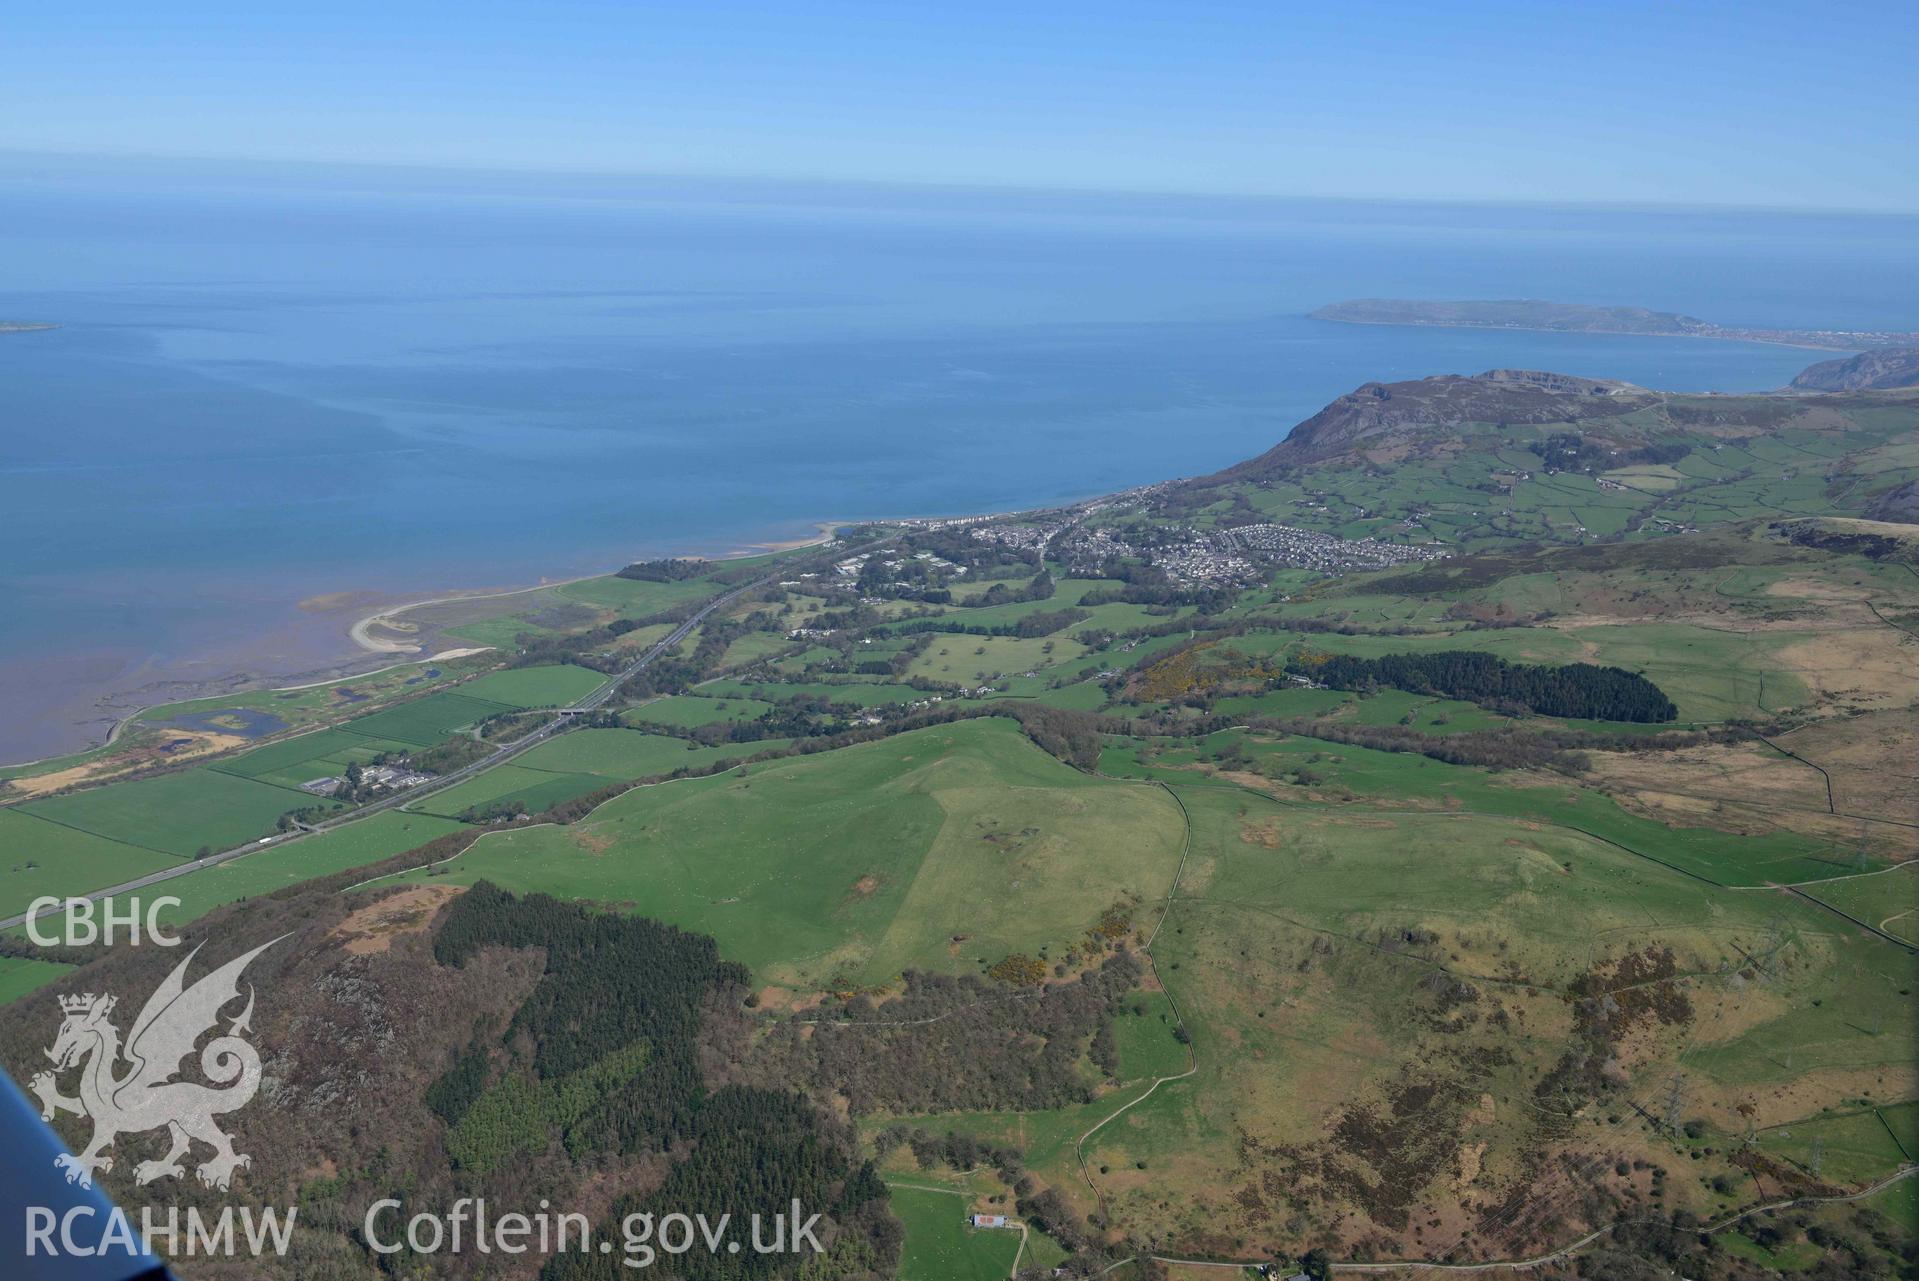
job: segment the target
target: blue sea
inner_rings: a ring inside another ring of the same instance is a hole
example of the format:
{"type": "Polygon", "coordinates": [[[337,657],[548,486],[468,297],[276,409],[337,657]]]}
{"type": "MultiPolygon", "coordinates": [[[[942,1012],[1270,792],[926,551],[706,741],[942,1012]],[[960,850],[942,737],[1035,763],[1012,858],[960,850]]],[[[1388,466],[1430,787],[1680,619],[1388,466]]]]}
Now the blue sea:
{"type": "Polygon", "coordinates": [[[1747,325],[1919,328],[1919,219],[1739,212],[1299,202],[330,171],[118,169],[15,161],[0,168],[0,319],[56,322],[59,330],[0,335],[5,447],[0,461],[0,761],[42,756],[96,741],[118,713],[212,677],[287,678],[353,655],[342,611],[299,606],[333,592],[364,600],[581,575],[661,552],[716,552],[807,533],[821,519],[1013,509],[1213,469],[1264,450],[1327,401],[1362,383],[1505,366],[1542,368],[1690,391],[1779,387],[1820,353],[1708,341],[1344,326],[1307,319],[1313,307],[1352,296],[1515,297],[1636,304],[1747,325]]]}

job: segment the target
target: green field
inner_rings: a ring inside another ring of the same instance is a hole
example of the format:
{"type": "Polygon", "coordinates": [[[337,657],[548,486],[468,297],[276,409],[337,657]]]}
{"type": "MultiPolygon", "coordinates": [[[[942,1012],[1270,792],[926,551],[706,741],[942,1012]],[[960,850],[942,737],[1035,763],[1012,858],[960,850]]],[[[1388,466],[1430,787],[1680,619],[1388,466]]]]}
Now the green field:
{"type": "Polygon", "coordinates": [[[1807,687],[1776,661],[1777,650],[1811,639],[1811,633],[1785,632],[1742,634],[1674,623],[1581,628],[1577,638],[1598,647],[1598,661],[1642,672],[1678,704],[1680,720],[1705,722],[1763,715],[1805,705],[1810,696],[1807,687]]]}
{"type": "Polygon", "coordinates": [[[899,1273],[899,1281],[1002,1281],[1010,1275],[1021,1243],[1019,1231],[1003,1229],[977,1230],[968,1225],[971,1201],[963,1195],[889,1183],[889,1201],[892,1209],[906,1230],[899,1273]]]}
{"type": "Polygon", "coordinates": [[[857,682],[838,683],[825,681],[760,684],[746,684],[732,679],[704,683],[701,688],[705,696],[729,698],[742,697],[776,700],[797,697],[821,697],[831,702],[873,707],[908,702],[926,697],[919,691],[907,686],[857,682]]]}
{"type": "Polygon", "coordinates": [[[510,888],[611,902],[717,937],[724,953],[753,967],[767,982],[815,987],[830,981],[887,982],[907,968],[969,973],[1012,952],[1069,942],[1111,906],[1131,895],[1149,904],[1164,894],[1178,858],[1181,828],[1178,810],[1161,790],[1089,779],[1039,751],[1009,722],[988,719],[960,722],[819,755],[770,762],[735,773],[628,791],[579,824],[489,835],[443,874],[463,883],[485,878],[510,888]]]}
{"type": "Polygon", "coordinates": [[[353,713],[367,701],[423,692],[457,679],[487,664],[488,659],[478,657],[430,663],[424,662],[402,664],[380,672],[287,690],[260,690],[160,705],[140,712],[141,724],[155,724],[189,713],[217,712],[231,707],[269,712],[297,725],[353,713]]]}
{"type": "Polygon", "coordinates": [[[1108,694],[1097,684],[1082,682],[1043,690],[1029,696],[1031,700],[1045,705],[1080,711],[1097,711],[1109,701],[1108,694]]]}
{"type": "Polygon", "coordinates": [[[1511,628],[1470,632],[1380,636],[1258,631],[1232,638],[1221,646],[1231,652],[1251,656],[1273,656],[1301,650],[1375,658],[1387,654],[1466,650],[1490,653],[1512,662],[1557,663],[1577,661],[1580,656],[1579,642],[1562,631],[1540,628],[1511,628]]]}
{"type": "MultiPolygon", "coordinates": [[[[1100,1096],[1094,1102],[1051,1109],[1013,1112],[912,1114],[897,1116],[882,1114],[863,1119],[863,1130],[869,1133],[901,1123],[937,1134],[968,1134],[992,1143],[1015,1147],[1023,1153],[1025,1167],[1053,1184],[1065,1186],[1077,1183],[1078,1175],[1074,1152],[1079,1137],[1120,1108],[1146,1095],[1151,1082],[1139,1081],[1100,1096]]],[[[1161,1092],[1175,1087],[1162,1085],[1161,1092]]]]}
{"type": "Polygon", "coordinates": [[[753,699],[724,699],[695,695],[679,695],[657,699],[637,707],[627,713],[624,719],[633,724],[653,724],[687,728],[721,722],[738,722],[754,720],[772,709],[772,704],[753,699]]]}
{"type": "Polygon", "coordinates": [[[49,773],[97,761],[170,734],[161,723],[183,715],[241,709],[271,713],[292,729],[348,715],[367,702],[427,689],[460,678],[485,660],[470,658],[435,664],[420,663],[402,664],[388,670],[290,690],[260,690],[160,705],[142,710],[114,744],[32,763],[0,767],[0,781],[49,773]]]}
{"type": "Polygon", "coordinates": [[[1299,802],[1366,799],[1397,808],[1413,805],[1445,810],[1457,817],[1475,814],[1540,820],[1616,846],[1651,861],[1720,885],[1758,887],[1766,884],[1848,876],[1860,870],[1855,852],[1787,832],[1744,837],[1712,828],[1678,828],[1624,811],[1611,797],[1576,785],[1446,763],[1418,754],[1387,752],[1301,736],[1277,737],[1228,729],[1199,741],[1121,741],[1102,755],[1102,773],[1176,782],[1195,779],[1196,767],[1224,753],[1244,753],[1232,764],[1284,783],[1296,781],[1299,802]]]}
{"type": "Polygon", "coordinates": [[[192,857],[203,845],[217,852],[273,832],[280,816],[295,809],[332,804],[321,798],[206,768],[195,769],[27,802],[18,810],[110,839],[180,857],[192,857]]]}
{"type": "Polygon", "coordinates": [[[1178,1020],[1172,1007],[1162,993],[1138,992],[1129,997],[1124,1010],[1115,1020],[1114,1030],[1120,1056],[1120,1081],[1131,1082],[1173,1076],[1185,1071],[1190,1065],[1188,1050],[1175,1039],[1173,1032],[1178,1020]]]}
{"type": "MultiPolygon", "coordinates": [[[[1583,661],[1617,666],[1643,673],[1676,703],[1680,722],[1715,722],[1744,717],[1753,718],[1805,704],[1810,696],[1806,686],[1777,663],[1778,650],[1810,639],[1805,632],[1744,633],[1677,623],[1642,623],[1571,628],[1521,627],[1479,631],[1385,636],[1256,632],[1224,642],[1231,651],[1254,656],[1306,651],[1376,657],[1388,654],[1460,650],[1486,651],[1513,662],[1558,664],[1583,661]]],[[[1370,602],[1376,611],[1399,622],[1416,602],[1392,598],[1370,602]]]]}
{"type": "Polygon", "coordinates": [[[681,768],[700,769],[719,761],[743,757],[784,746],[787,740],[770,740],[703,748],[689,740],[633,730],[595,728],[571,731],[548,740],[518,757],[516,764],[527,769],[564,773],[591,774],[607,780],[628,780],[667,775],[681,768]]]}
{"type": "Polygon", "coordinates": [[[1911,1159],[1901,1146],[1901,1140],[1911,1143],[1912,1116],[1919,1110],[1919,1102],[1900,1107],[1861,1111],[1818,1117],[1759,1132],[1756,1138],[1758,1148],[1810,1171],[1816,1162],[1820,1177],[1841,1184],[1867,1184],[1891,1174],[1911,1159]]]}
{"type": "Polygon", "coordinates": [[[518,644],[520,637],[528,635],[540,637],[552,634],[551,630],[533,623],[518,614],[502,617],[477,620],[448,628],[445,634],[474,646],[482,646],[512,652],[518,644]]]}
{"type": "Polygon", "coordinates": [[[551,806],[606,786],[608,780],[596,776],[576,773],[559,773],[529,768],[517,763],[506,763],[494,767],[474,777],[410,803],[409,810],[455,818],[470,808],[517,803],[525,806],[525,813],[536,814],[551,806]]]}
{"type": "Polygon", "coordinates": [[[122,843],[11,808],[0,810],[0,915],[10,916],[23,911],[36,898],[47,895],[68,896],[129,880],[177,863],[178,859],[151,849],[122,843]]]}
{"type": "Polygon", "coordinates": [[[1086,652],[1083,645],[1064,637],[1024,638],[997,636],[980,636],[952,633],[934,633],[931,646],[915,659],[906,672],[907,676],[959,683],[983,684],[999,677],[1068,661],[1086,652]]]}
{"type": "Polygon", "coordinates": [[[481,609],[509,609],[513,612],[471,619],[448,628],[446,634],[473,643],[512,651],[521,635],[545,637],[618,618],[636,619],[654,615],[677,605],[713,595],[725,589],[703,578],[671,583],[645,582],[608,575],[526,591],[512,600],[481,609]]]}
{"type": "Polygon", "coordinates": [[[248,751],[236,757],[218,762],[216,767],[223,772],[241,777],[274,779],[281,776],[292,777],[303,773],[309,779],[328,771],[306,772],[302,767],[308,763],[365,752],[404,748],[404,744],[393,741],[382,741],[342,728],[332,728],[303,734],[248,751]]]}
{"type": "Polygon", "coordinates": [[[1919,1178],[1909,1177],[1880,1192],[1865,1203],[1891,1219],[1908,1235],[1919,1235],[1919,1178]]]}
{"type": "Polygon", "coordinates": [[[350,722],[346,728],[363,737],[396,740],[417,747],[433,746],[443,741],[454,731],[503,712],[518,710],[516,705],[476,698],[462,692],[448,691],[399,705],[350,722]]]}
{"type": "Polygon", "coordinates": [[[676,582],[654,582],[621,578],[609,575],[565,584],[553,589],[555,594],[565,599],[591,605],[631,618],[647,617],[685,602],[704,599],[725,589],[705,579],[692,579],[676,582]]]}
{"type": "Polygon", "coordinates": [[[781,634],[756,633],[746,635],[731,643],[722,656],[718,665],[723,671],[749,666],[793,648],[793,643],[781,634]]]}
{"type": "Polygon", "coordinates": [[[63,975],[72,971],[74,966],[18,957],[0,957],[0,1005],[7,1004],[59,979],[63,975]]]}
{"type": "Polygon", "coordinates": [[[219,906],[242,899],[268,894],[314,878],[370,864],[416,847],[446,833],[464,830],[461,824],[437,816],[389,811],[322,833],[279,844],[174,878],[141,892],[143,902],[167,895],[181,900],[179,906],[162,909],[158,918],[170,926],[182,925],[219,906]]]}
{"type": "Polygon", "coordinates": [[[459,695],[520,708],[556,707],[569,705],[599,688],[608,679],[604,674],[574,665],[550,665],[507,669],[487,674],[460,686],[459,695]]]}
{"type": "Polygon", "coordinates": [[[1806,888],[1812,896],[1892,935],[1919,945],[1919,866],[1906,864],[1884,874],[1855,877],[1806,888]]]}
{"type": "MultiPolygon", "coordinates": [[[[1468,702],[1409,693],[1394,689],[1385,689],[1354,701],[1335,718],[1361,725],[1380,726],[1402,725],[1429,734],[1457,733],[1496,728],[1512,724],[1509,719],[1468,702]]],[[[1331,691],[1301,690],[1305,694],[1323,694],[1331,691]]]]}

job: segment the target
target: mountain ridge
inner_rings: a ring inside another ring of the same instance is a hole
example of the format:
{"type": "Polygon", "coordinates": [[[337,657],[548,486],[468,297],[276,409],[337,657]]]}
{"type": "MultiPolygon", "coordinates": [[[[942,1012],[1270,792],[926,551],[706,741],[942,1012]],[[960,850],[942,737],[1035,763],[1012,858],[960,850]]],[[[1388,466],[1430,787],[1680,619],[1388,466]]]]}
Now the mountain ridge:
{"type": "Polygon", "coordinates": [[[1446,300],[1367,298],[1328,304],[1309,313],[1309,318],[1341,323],[1466,328],[1484,328],[1663,337],[1693,337],[1845,351],[1919,345],[1919,332],[1884,330],[1847,330],[1726,325],[1679,313],[1657,311],[1643,307],[1562,303],[1538,299],[1446,300]]]}
{"type": "MultiPolygon", "coordinates": [[[[1662,436],[1692,433],[1731,437],[1774,432],[1789,424],[1818,424],[1825,410],[1855,407],[1857,395],[1883,395],[1889,403],[1904,405],[1919,399],[1899,394],[1907,388],[1805,393],[1680,393],[1655,390],[1620,381],[1593,379],[1547,371],[1496,369],[1473,375],[1440,375],[1396,382],[1369,382],[1327,404],[1263,453],[1200,479],[1209,483],[1257,478],[1277,468],[1319,463],[1347,456],[1388,463],[1382,451],[1456,443],[1467,434],[1556,426],[1598,432],[1614,446],[1653,444],[1662,436]]],[[[1526,433],[1512,433],[1516,444],[1526,433]]]]}
{"type": "Polygon", "coordinates": [[[1796,390],[1823,391],[1844,391],[1896,389],[1919,385],[1919,346],[1874,349],[1849,358],[1839,358],[1812,364],[1795,377],[1789,386],[1796,390]]]}

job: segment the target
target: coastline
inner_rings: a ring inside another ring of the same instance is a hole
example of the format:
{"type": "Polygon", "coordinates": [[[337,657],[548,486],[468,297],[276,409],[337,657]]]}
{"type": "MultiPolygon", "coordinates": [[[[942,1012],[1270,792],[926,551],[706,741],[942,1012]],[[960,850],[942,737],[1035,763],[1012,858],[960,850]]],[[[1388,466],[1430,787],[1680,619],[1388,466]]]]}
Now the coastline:
{"type": "Polygon", "coordinates": [[[1722,342],[1737,342],[1829,353],[1859,353],[1872,349],[1868,344],[1839,345],[1797,341],[1782,337],[1760,337],[1750,334],[1681,332],[1665,333],[1606,328],[1572,329],[1529,325],[1426,321],[1410,319],[1379,320],[1327,317],[1308,317],[1331,324],[1504,332],[1550,333],[1575,337],[1597,335],[1660,339],[1685,339],[1722,342]]]}
{"type": "MultiPolygon", "coordinates": [[[[110,749],[128,727],[155,708],[174,703],[246,693],[292,691],[366,677],[401,666],[486,652],[491,647],[460,644],[436,645],[430,631],[409,639],[404,632],[384,638],[373,633],[406,612],[436,605],[498,600],[556,588],[617,572],[617,567],[602,572],[522,586],[437,591],[433,594],[392,600],[345,623],[344,633],[353,651],[332,659],[280,670],[261,670],[266,661],[256,655],[236,654],[213,673],[165,677],[124,689],[97,687],[84,698],[90,716],[75,715],[63,725],[77,740],[60,749],[15,760],[0,761],[0,771],[24,771],[110,749]],[[375,657],[388,661],[366,666],[375,657]]],[[[724,561],[785,552],[830,541],[833,530],[849,520],[811,520],[812,535],[735,544],[726,552],[687,558],[724,561]]],[[[298,607],[319,614],[337,613],[344,603],[368,594],[339,590],[304,599],[298,607]]]]}
{"type": "MultiPolygon", "coordinates": [[[[605,576],[617,570],[499,590],[485,589],[449,593],[388,606],[357,620],[348,630],[349,638],[364,650],[382,654],[420,654],[426,646],[402,639],[377,637],[371,633],[380,627],[395,632],[392,622],[407,612],[436,605],[466,603],[500,599],[555,589],[605,576]]],[[[812,521],[815,530],[812,535],[786,540],[768,540],[740,545],[731,551],[716,556],[691,556],[684,558],[723,562],[791,551],[832,541],[834,529],[850,522],[846,520],[812,521]]],[[[462,653],[478,652],[491,647],[482,646],[462,653]]]]}

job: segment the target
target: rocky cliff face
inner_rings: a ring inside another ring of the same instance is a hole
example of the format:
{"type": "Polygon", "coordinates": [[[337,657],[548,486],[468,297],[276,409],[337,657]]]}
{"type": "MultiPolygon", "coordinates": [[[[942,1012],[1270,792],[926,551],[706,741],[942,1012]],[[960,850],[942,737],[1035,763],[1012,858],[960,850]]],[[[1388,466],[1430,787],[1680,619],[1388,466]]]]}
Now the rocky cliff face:
{"type": "Polygon", "coordinates": [[[1919,481],[1911,481],[1886,491],[1876,497],[1866,511],[1868,517],[1876,520],[1908,524],[1919,524],[1919,481]]]}
{"type": "Polygon", "coordinates": [[[1898,347],[1871,350],[1852,357],[1824,361],[1811,365],[1792,380],[1791,387],[1797,390],[1822,391],[1849,391],[1887,389],[1919,386],[1919,347],[1898,347]]]}
{"type": "Polygon", "coordinates": [[[1364,450],[1408,438],[1429,438],[1466,425],[1541,425],[1618,418],[1659,401],[1660,394],[1624,383],[1601,381],[1541,371],[1495,370],[1473,376],[1447,375],[1400,383],[1369,383],[1340,398],[1298,426],[1280,444],[1260,456],[1231,468],[1225,476],[1252,478],[1277,466],[1301,464],[1364,450]]]}

